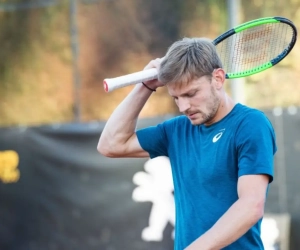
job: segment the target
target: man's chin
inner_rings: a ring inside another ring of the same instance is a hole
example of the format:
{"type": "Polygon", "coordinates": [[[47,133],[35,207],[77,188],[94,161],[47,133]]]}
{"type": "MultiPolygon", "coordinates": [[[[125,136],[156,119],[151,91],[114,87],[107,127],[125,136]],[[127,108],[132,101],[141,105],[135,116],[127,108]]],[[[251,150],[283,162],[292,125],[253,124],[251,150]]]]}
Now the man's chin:
{"type": "Polygon", "coordinates": [[[191,119],[189,118],[190,121],[192,125],[199,125],[203,124],[203,120],[198,118],[199,119],[191,119]]]}

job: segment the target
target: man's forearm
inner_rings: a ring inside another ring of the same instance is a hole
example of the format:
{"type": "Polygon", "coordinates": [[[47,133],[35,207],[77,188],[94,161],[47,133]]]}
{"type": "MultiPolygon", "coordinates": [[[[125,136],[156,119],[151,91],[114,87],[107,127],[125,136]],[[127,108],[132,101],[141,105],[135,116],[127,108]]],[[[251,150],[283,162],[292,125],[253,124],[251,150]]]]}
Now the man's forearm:
{"type": "Polygon", "coordinates": [[[149,98],[151,94],[151,92],[141,84],[137,84],[132,91],[119,105],[114,111],[108,120],[102,133],[98,145],[98,149],[109,148],[113,148],[117,145],[124,144],[135,131],[138,117],[142,109],[149,98]]]}
{"type": "Polygon", "coordinates": [[[197,239],[184,250],[218,250],[223,248],[229,245],[238,239],[243,235],[263,216],[263,212],[261,208],[261,204],[256,204],[252,201],[242,200],[239,199],[238,201],[234,203],[224,215],[217,221],[213,227],[204,234],[197,239]]]}

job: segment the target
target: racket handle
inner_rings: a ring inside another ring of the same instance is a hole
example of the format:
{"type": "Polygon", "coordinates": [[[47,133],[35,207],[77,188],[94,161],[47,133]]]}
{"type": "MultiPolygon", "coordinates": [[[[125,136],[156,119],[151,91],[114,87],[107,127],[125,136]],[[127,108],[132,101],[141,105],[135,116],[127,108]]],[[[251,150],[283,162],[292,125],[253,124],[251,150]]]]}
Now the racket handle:
{"type": "Polygon", "coordinates": [[[114,78],[108,78],[103,80],[104,90],[107,92],[113,91],[113,90],[131,85],[132,85],[146,81],[157,79],[157,76],[158,72],[156,68],[152,68],[150,69],[149,69],[118,77],[114,78]]]}

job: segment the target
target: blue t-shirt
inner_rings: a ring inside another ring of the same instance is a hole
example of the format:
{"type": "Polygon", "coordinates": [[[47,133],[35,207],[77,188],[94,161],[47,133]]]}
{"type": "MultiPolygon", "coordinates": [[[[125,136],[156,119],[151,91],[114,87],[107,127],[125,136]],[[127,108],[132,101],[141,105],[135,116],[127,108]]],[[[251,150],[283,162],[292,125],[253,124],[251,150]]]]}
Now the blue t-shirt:
{"type": "MultiPolygon", "coordinates": [[[[268,175],[271,183],[273,179],[273,156],[276,151],[275,135],[271,123],[262,112],[237,103],[232,111],[221,120],[209,126],[201,125],[192,125],[187,116],[180,116],[166,121],[159,125],[143,129],[137,131],[137,136],[142,148],[149,153],[151,158],[162,156],[168,156],[171,162],[174,187],[174,192],[176,211],[175,240],[175,250],[182,250],[212,227],[216,222],[231,206],[238,199],[237,186],[238,178],[243,175],[264,174],[268,175]]],[[[244,235],[225,249],[236,249],[250,250],[263,249],[260,233],[261,219],[244,235]]]]}

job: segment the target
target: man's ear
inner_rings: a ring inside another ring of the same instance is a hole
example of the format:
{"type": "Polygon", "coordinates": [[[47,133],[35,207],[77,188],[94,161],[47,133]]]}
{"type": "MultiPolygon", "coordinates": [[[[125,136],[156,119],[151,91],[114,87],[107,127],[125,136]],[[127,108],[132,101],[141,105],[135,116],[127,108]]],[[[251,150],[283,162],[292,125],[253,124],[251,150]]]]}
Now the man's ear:
{"type": "Polygon", "coordinates": [[[225,80],[225,72],[222,68],[218,68],[213,71],[213,77],[215,81],[215,85],[217,89],[221,89],[223,87],[225,80]]]}

